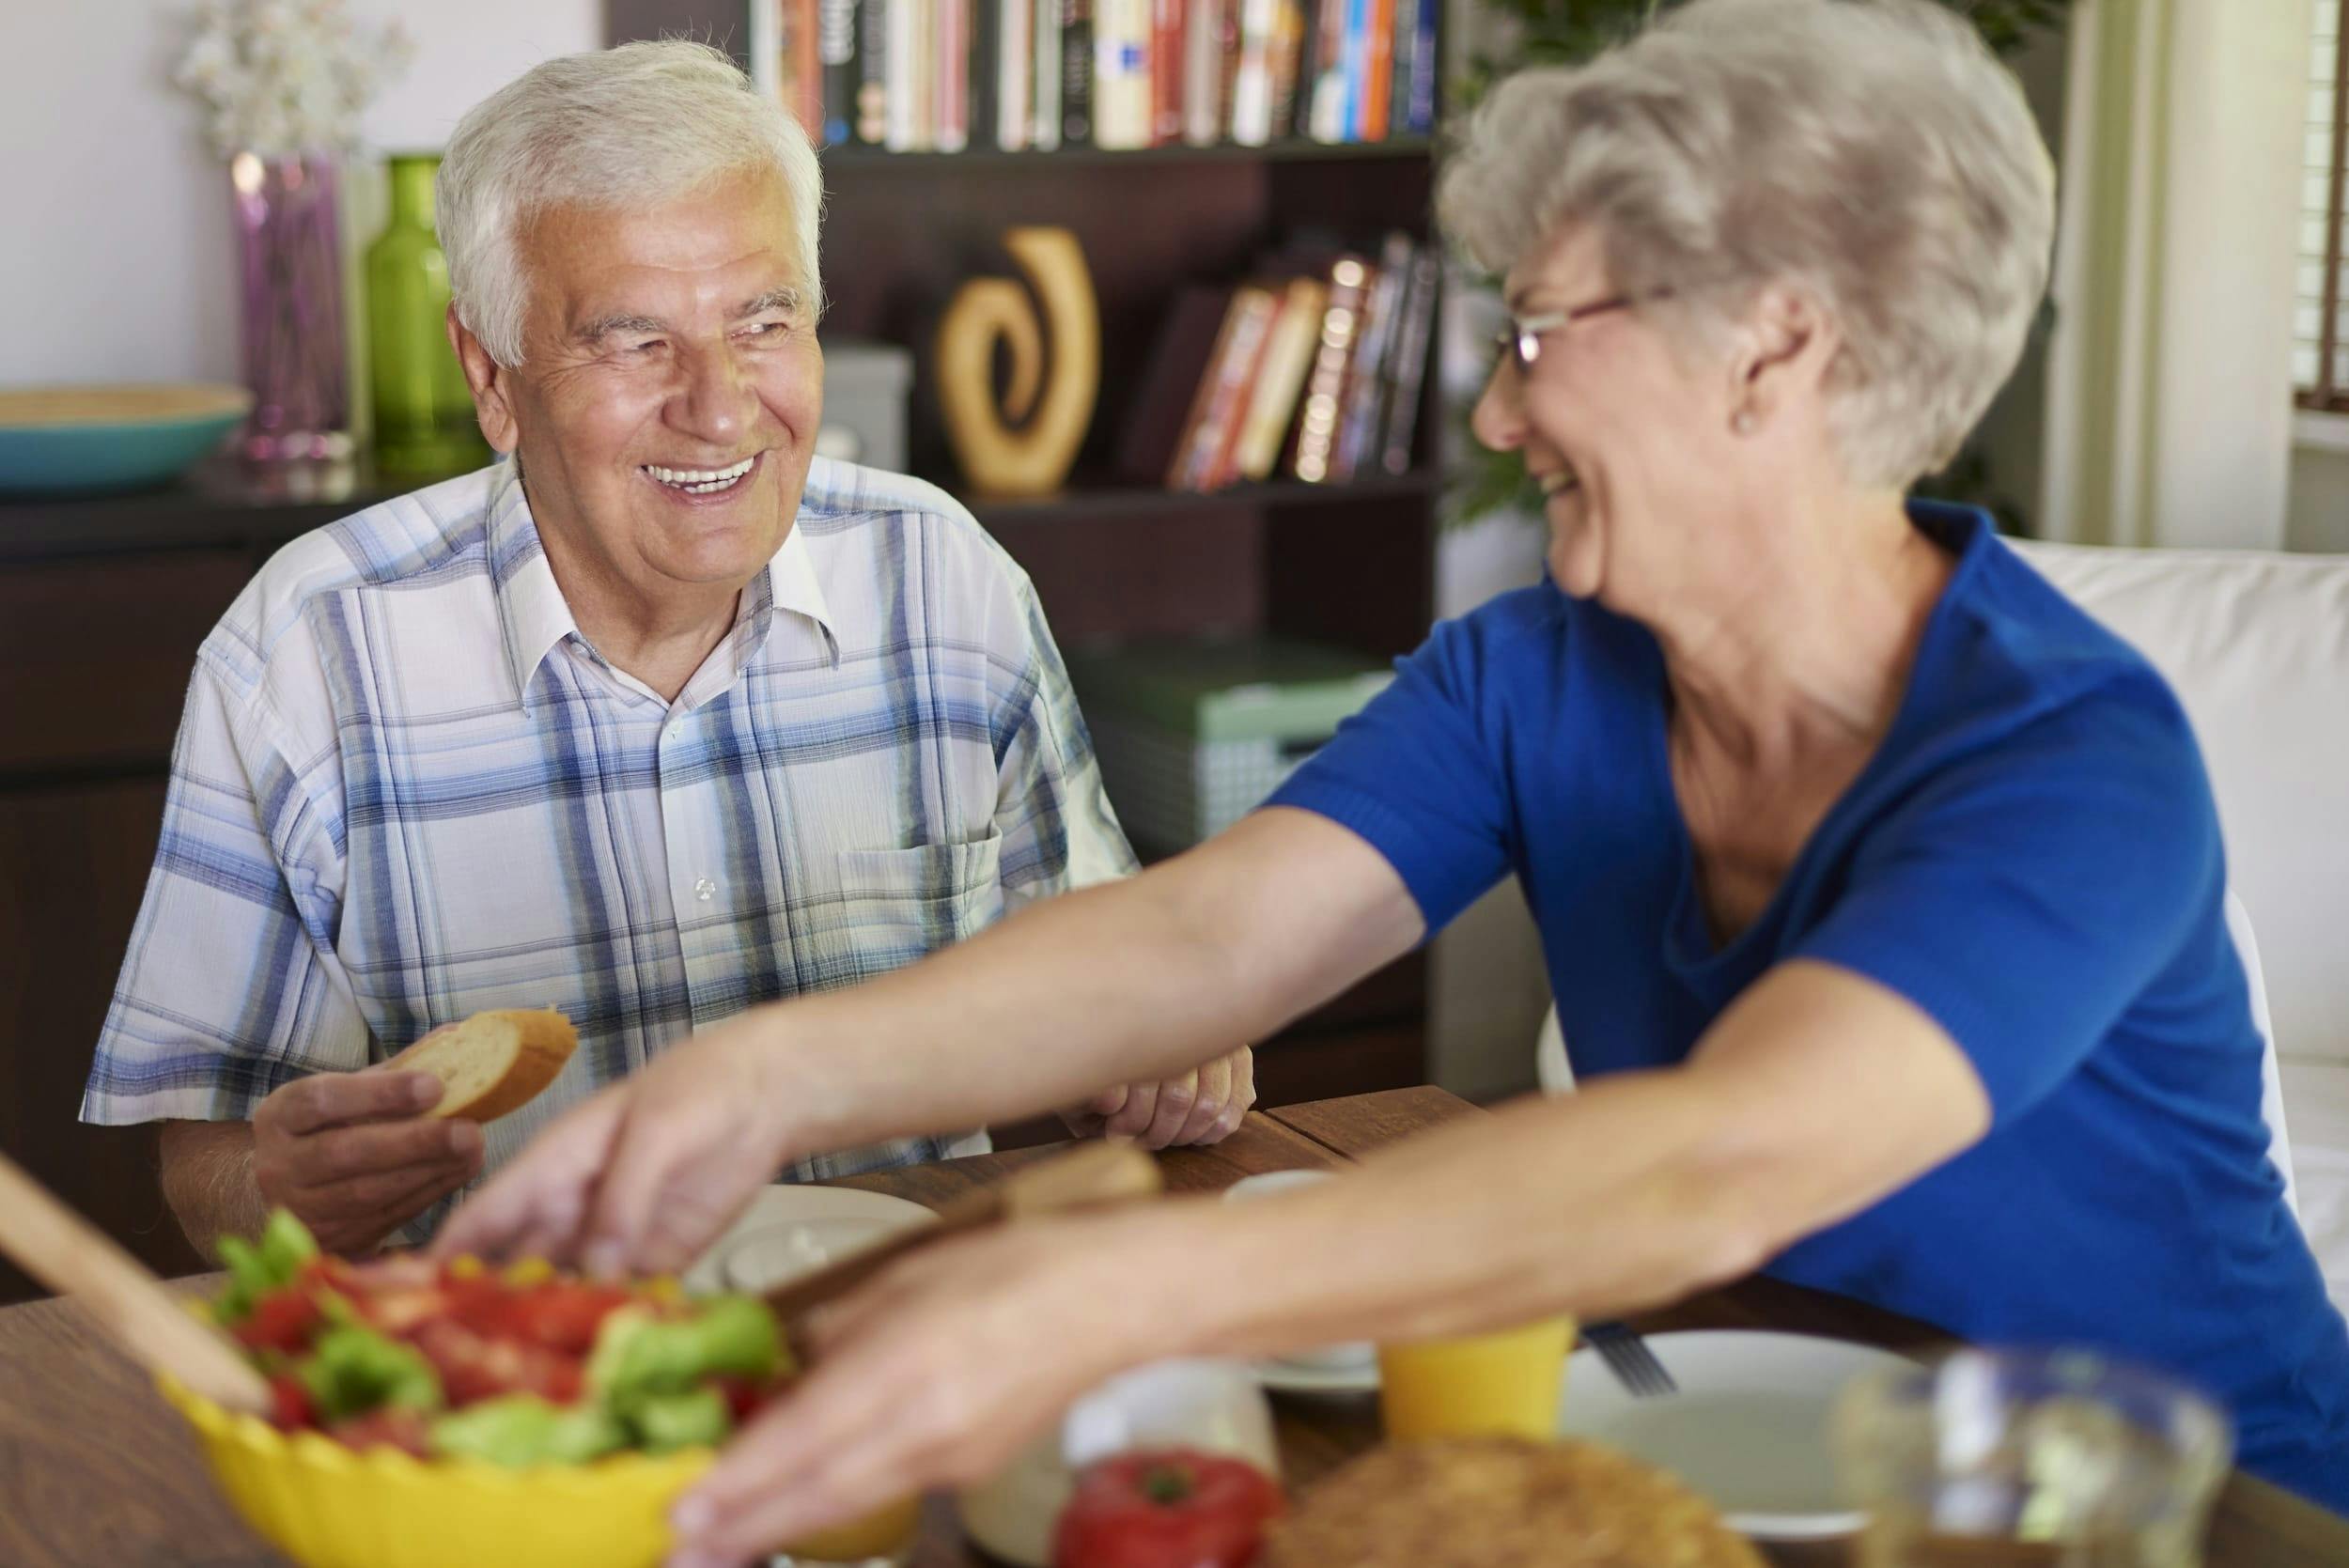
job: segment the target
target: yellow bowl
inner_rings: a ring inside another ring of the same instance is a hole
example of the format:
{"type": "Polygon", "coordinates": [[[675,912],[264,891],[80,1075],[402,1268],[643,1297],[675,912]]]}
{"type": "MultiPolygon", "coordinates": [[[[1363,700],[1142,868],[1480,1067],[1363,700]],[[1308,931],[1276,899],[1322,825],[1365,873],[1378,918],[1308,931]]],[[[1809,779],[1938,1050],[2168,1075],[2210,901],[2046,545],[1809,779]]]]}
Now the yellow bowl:
{"type": "Polygon", "coordinates": [[[584,1466],[511,1470],[474,1461],[421,1461],[390,1447],[357,1452],[316,1432],[287,1434],[252,1416],[232,1413],[167,1378],[158,1379],[162,1394],[192,1423],[224,1495],[254,1529],[303,1568],[447,1568],[454,1564],[495,1564],[499,1568],[654,1568],[672,1545],[666,1516],[671,1502],[712,1463],[712,1452],[702,1448],[661,1456],[621,1454],[584,1466]]]}

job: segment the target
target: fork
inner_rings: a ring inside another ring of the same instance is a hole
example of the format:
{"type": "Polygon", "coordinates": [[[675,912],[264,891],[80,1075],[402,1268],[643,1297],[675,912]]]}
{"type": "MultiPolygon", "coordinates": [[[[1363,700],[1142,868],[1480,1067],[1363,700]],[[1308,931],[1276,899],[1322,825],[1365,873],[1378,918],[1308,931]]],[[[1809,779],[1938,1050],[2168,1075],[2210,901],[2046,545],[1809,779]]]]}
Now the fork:
{"type": "Polygon", "coordinates": [[[1624,1322],[1612,1321],[1583,1326],[1582,1340],[1596,1349],[1617,1380],[1637,1399],[1669,1396],[1679,1391],[1675,1381],[1657,1359],[1643,1337],[1624,1322]]]}

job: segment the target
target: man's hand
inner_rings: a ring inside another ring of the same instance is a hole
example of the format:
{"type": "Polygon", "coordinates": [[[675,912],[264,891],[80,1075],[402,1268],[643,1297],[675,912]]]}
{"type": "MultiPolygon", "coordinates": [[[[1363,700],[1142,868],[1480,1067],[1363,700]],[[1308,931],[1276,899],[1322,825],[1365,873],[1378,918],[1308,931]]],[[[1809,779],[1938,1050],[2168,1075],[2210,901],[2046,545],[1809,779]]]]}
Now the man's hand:
{"type": "Polygon", "coordinates": [[[683,1044],[556,1120],[450,1219],[433,1246],[438,1255],[541,1256],[604,1274],[680,1269],[718,1236],[756,1189],[772,1178],[789,1156],[774,1110],[786,1096],[763,1076],[757,1024],[748,1015],[683,1044]]]}
{"type": "Polygon", "coordinates": [[[1094,1096],[1074,1111],[1063,1112],[1062,1120],[1078,1135],[1130,1139],[1147,1149],[1218,1142],[1237,1129],[1255,1099],[1252,1048],[1246,1046],[1179,1077],[1158,1082],[1117,1086],[1094,1096]]]}
{"type": "Polygon", "coordinates": [[[427,1074],[401,1072],[323,1072],[285,1084],[263,1100],[253,1117],[253,1177],[265,1205],[288,1208],[330,1252],[361,1252],[468,1181],[480,1171],[485,1146],[480,1127],[468,1121],[421,1118],[443,1093],[439,1080],[427,1074]]]}

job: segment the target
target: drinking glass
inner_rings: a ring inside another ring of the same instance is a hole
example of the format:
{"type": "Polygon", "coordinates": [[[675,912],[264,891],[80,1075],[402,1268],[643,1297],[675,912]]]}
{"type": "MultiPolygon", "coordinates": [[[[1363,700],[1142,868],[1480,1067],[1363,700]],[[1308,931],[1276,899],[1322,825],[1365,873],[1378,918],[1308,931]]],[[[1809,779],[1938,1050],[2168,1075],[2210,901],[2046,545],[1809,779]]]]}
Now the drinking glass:
{"type": "Polygon", "coordinates": [[[1857,1378],[1839,1398],[1833,1422],[1838,1463],[1853,1499],[1869,1513],[1858,1558],[1861,1568],[1949,1568],[2011,1564],[2050,1568],[2200,1568],[2208,1510],[2230,1462],[2233,1436],[2227,1418],[2197,1392],[2167,1377],[2080,1350],[2029,1351],[1966,1349],[1928,1365],[1890,1369],[1857,1378]]]}
{"type": "Polygon", "coordinates": [[[1557,1316],[1497,1332],[1379,1345],[1381,1413],[1387,1436],[1395,1441],[1449,1436],[1507,1434],[1548,1441],[1556,1436],[1566,1357],[1577,1329],[1572,1317],[1557,1316]]]}

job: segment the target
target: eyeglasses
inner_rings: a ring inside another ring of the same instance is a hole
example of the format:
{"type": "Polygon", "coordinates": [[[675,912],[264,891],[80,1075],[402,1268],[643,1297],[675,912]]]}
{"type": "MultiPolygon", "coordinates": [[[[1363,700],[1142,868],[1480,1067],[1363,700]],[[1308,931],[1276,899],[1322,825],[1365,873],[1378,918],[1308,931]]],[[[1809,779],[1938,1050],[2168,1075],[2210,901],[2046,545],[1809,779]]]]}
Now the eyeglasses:
{"type": "Polygon", "coordinates": [[[1562,330],[1587,318],[1625,309],[1645,301],[1670,295],[1671,289],[1658,289],[1639,293],[1618,295],[1563,311],[1521,318],[1511,314],[1506,327],[1494,339],[1497,359],[1510,363],[1520,377],[1526,375],[1540,357],[1543,334],[1562,330]]]}

